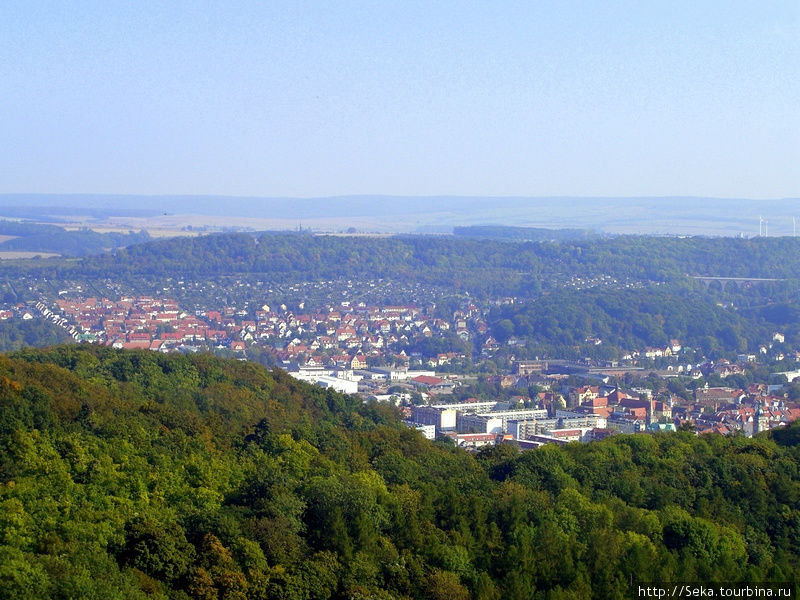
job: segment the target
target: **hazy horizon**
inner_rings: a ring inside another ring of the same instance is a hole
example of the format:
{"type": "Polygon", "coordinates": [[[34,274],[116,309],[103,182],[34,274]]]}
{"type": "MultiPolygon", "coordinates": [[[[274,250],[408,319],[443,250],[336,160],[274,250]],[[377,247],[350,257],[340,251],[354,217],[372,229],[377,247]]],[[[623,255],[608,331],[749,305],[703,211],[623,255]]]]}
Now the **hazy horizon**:
{"type": "Polygon", "coordinates": [[[342,231],[352,227],[359,231],[388,232],[449,232],[455,226],[492,224],[550,228],[579,228],[608,233],[642,233],[646,234],[752,236],[759,234],[760,219],[764,219],[764,228],[771,236],[794,235],[800,216],[800,198],[754,199],[683,197],[542,197],[538,198],[455,196],[347,196],[320,198],[267,198],[196,195],[72,195],[0,194],[0,217],[49,218],[58,221],[92,224],[103,220],[132,228],[231,227],[253,229],[295,229],[302,227],[320,231],[342,231]]]}

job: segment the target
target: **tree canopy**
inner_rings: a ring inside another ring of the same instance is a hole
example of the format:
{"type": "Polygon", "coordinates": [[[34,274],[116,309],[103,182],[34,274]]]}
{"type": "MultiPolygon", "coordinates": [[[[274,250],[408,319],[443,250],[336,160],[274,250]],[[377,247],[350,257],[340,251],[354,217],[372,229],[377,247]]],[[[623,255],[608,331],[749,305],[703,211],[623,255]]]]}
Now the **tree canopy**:
{"type": "Polygon", "coordinates": [[[103,278],[211,276],[258,273],[274,281],[306,281],[355,278],[392,278],[434,284],[484,297],[506,295],[535,296],[542,290],[574,283],[585,288],[587,281],[602,276],[623,281],[687,282],[687,275],[789,279],[795,282],[800,265],[800,241],[796,238],[682,238],[639,236],[513,242],[457,237],[395,235],[387,238],[320,236],[303,233],[229,233],[157,240],[121,248],[112,253],[86,257],[78,261],[55,260],[0,265],[6,275],[32,274],[55,278],[103,278]]]}
{"type": "Polygon", "coordinates": [[[393,409],[297,382],[281,371],[270,371],[251,363],[209,357],[114,351],[103,347],[63,346],[45,350],[26,350],[0,358],[0,598],[476,598],[627,598],[631,582],[690,580],[738,582],[798,581],[800,550],[800,457],[795,426],[771,439],[678,434],[619,436],[587,445],[549,446],[520,454],[513,445],[499,445],[473,456],[451,445],[430,442],[401,424],[393,409]]]}

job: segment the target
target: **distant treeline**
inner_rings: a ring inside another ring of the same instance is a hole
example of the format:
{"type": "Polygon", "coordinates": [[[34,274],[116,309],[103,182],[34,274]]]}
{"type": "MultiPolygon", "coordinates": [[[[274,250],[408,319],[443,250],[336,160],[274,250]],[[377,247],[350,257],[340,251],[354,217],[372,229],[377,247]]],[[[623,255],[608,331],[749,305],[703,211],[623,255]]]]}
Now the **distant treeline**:
{"type": "MultiPolygon", "coordinates": [[[[0,211],[0,218],[25,219],[37,222],[58,222],[73,221],[76,215],[96,219],[103,219],[114,216],[139,217],[146,217],[158,215],[161,211],[152,210],[117,208],[54,206],[1,206],[0,211]]],[[[0,201],[4,200],[4,195],[0,195],[0,201]]]]}
{"type": "Polygon", "coordinates": [[[481,225],[479,226],[468,226],[454,227],[453,234],[458,237],[518,241],[568,241],[599,237],[596,233],[590,230],[582,229],[556,229],[491,225],[481,225]]]}
{"type": "Polygon", "coordinates": [[[73,342],[69,334],[62,328],[46,320],[38,318],[27,320],[15,318],[5,321],[0,321],[0,352],[19,350],[26,347],[42,347],[73,342]]]}
{"type": "Polygon", "coordinates": [[[125,246],[150,241],[150,236],[146,231],[122,233],[98,233],[90,229],[69,230],[55,225],[45,225],[14,221],[0,220],[0,236],[18,236],[0,243],[0,251],[21,251],[54,253],[74,257],[100,253],[125,246]]]}
{"type": "Polygon", "coordinates": [[[791,342],[800,341],[800,321],[796,320],[797,306],[781,304],[743,312],[721,307],[703,290],[655,286],[643,289],[590,289],[577,293],[572,290],[560,290],[535,301],[498,308],[491,315],[492,331],[501,342],[513,336],[523,339],[539,354],[577,358],[587,356],[604,359],[619,359],[619,349],[640,350],[648,346],[665,348],[673,338],[679,340],[682,346],[696,349],[706,356],[718,356],[725,353],[756,352],[759,346],[770,342],[773,331],[780,328],[791,342]]]}
{"type": "MultiPolygon", "coordinates": [[[[256,234],[235,233],[168,239],[130,246],[110,254],[88,257],[79,262],[49,261],[40,265],[2,265],[6,274],[36,273],[65,277],[207,276],[256,274],[273,281],[309,281],[346,278],[391,278],[437,284],[483,296],[536,294],[557,282],[573,278],[591,278],[599,275],[643,281],[688,281],[687,275],[795,279],[800,271],[800,238],[678,238],[635,236],[568,241],[516,242],[433,236],[398,236],[387,238],[354,238],[300,234],[256,234]]],[[[133,236],[120,241],[131,242],[133,236]]]]}

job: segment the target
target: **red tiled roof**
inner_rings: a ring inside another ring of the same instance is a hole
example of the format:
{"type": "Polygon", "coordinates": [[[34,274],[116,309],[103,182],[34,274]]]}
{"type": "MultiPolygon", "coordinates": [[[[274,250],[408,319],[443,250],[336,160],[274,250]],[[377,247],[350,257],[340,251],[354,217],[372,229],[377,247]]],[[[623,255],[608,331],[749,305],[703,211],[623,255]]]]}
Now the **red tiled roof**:
{"type": "Polygon", "coordinates": [[[444,382],[444,380],[440,378],[431,376],[421,375],[412,379],[413,382],[418,383],[424,385],[433,386],[438,385],[444,382]]]}

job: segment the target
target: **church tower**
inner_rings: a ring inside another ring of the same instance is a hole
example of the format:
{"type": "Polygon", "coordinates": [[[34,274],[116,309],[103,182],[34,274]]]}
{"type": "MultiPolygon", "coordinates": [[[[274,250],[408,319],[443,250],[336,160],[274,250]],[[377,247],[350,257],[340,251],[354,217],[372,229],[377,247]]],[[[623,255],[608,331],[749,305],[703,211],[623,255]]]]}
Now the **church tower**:
{"type": "Polygon", "coordinates": [[[768,422],[768,418],[766,412],[765,412],[761,403],[757,401],[757,405],[754,417],[753,426],[753,435],[769,430],[768,422]]]}

